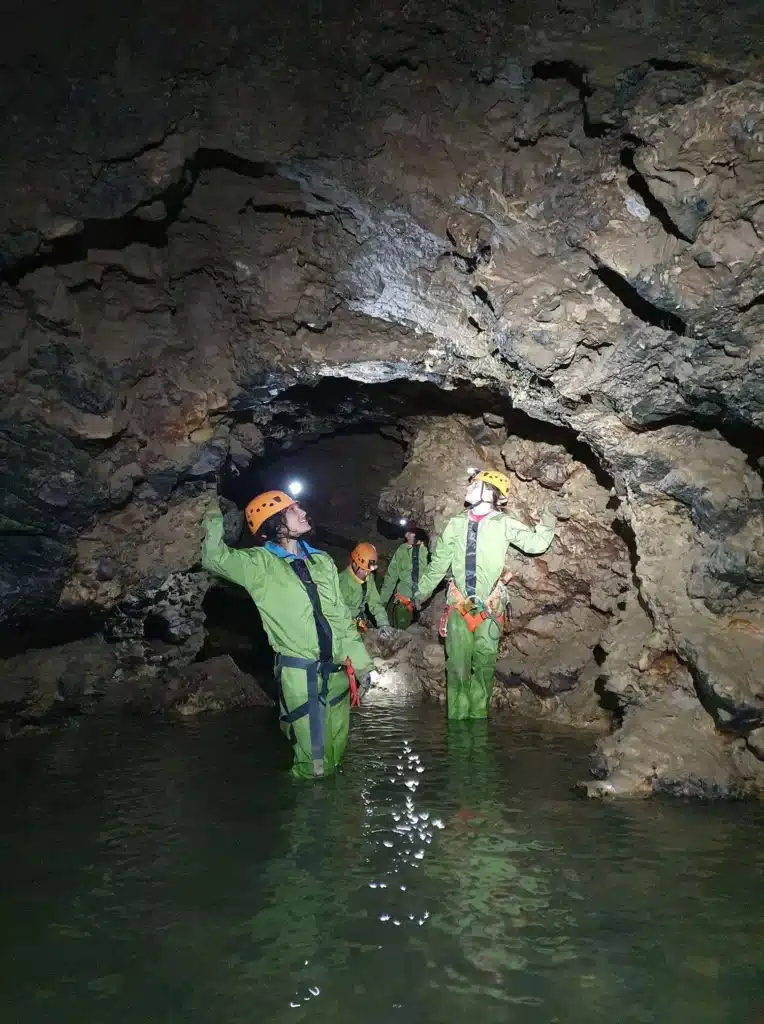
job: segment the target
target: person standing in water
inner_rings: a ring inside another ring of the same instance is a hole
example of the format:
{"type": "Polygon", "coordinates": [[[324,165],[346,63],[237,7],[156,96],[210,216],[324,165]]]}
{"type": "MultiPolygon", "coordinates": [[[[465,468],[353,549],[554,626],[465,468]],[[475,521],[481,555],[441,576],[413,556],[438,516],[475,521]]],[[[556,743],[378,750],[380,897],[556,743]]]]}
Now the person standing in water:
{"type": "Polygon", "coordinates": [[[422,573],[427,566],[428,554],[427,548],[420,539],[416,525],[406,523],[405,543],[399,546],[389,564],[380,594],[383,605],[387,606],[392,597],[393,602],[390,612],[393,627],[400,629],[406,629],[413,623],[415,615],[413,600],[422,573]]]}
{"type": "Polygon", "coordinates": [[[505,560],[511,544],[527,555],[539,555],[549,549],[555,534],[556,518],[543,512],[534,530],[504,513],[511,485],[510,479],[502,472],[488,470],[472,474],[465,497],[466,510],[448,521],[437,543],[430,565],[421,578],[414,599],[418,608],[428,599],[447,572],[451,573],[444,619],[446,643],[447,704],[449,719],[486,718],[493,690],[494,676],[507,603],[505,560]]]}
{"type": "Polygon", "coordinates": [[[386,639],[392,634],[387,614],[376,584],[374,575],[378,564],[376,548],[371,543],[361,542],[352,551],[350,564],[339,576],[340,591],[346,606],[359,631],[364,633],[369,627],[369,614],[373,618],[375,625],[379,628],[381,638],[386,639]]]}
{"type": "Polygon", "coordinates": [[[208,571],[245,588],[257,606],[273,651],[280,703],[280,723],[293,748],[292,774],[300,779],[332,774],[340,763],[347,743],[350,710],[349,677],[351,669],[360,681],[362,692],[377,679],[374,667],[342,599],[336,567],[329,556],[306,543],[311,527],[306,513],[299,503],[285,492],[275,490],[262,493],[246,504],[245,519],[259,546],[240,550],[229,547],[223,541],[223,518],[218,506],[207,513],[204,520],[205,536],[202,547],[202,566],[208,571]]]}

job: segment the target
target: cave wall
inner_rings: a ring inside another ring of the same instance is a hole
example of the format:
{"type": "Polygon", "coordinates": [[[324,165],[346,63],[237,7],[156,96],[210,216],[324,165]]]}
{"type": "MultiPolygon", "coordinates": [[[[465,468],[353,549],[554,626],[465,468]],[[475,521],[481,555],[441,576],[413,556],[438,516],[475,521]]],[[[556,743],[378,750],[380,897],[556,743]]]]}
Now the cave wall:
{"type": "MultiPolygon", "coordinates": [[[[542,508],[558,517],[556,536],[544,555],[529,557],[511,548],[505,564],[513,575],[509,585],[511,606],[500,647],[492,705],[530,717],[602,731],[592,759],[593,780],[580,785],[587,796],[644,796],[659,792],[688,796],[725,797],[764,793],[760,707],[761,685],[756,665],[761,639],[755,593],[719,579],[706,569],[710,550],[718,560],[718,542],[695,530],[677,499],[667,507],[667,482],[657,493],[642,480],[652,500],[639,504],[631,497],[620,499],[613,484],[573,437],[533,421],[487,414],[483,419],[419,417],[405,468],[381,493],[380,508],[384,516],[413,515],[432,531],[434,543],[450,517],[462,511],[468,466],[504,468],[512,481],[507,513],[531,527],[542,508]],[[692,588],[703,579],[702,595],[692,588]],[[734,613],[744,603],[746,615],[734,613]]],[[[754,473],[746,470],[744,456],[723,465],[712,455],[717,436],[694,448],[695,435],[681,428],[671,442],[686,444],[683,471],[670,484],[684,502],[709,502],[706,511],[721,534],[722,504],[734,516],[735,497],[757,493],[754,473]],[[721,503],[715,517],[710,509],[714,497],[721,503]]],[[[445,660],[437,637],[446,595],[441,590],[423,615],[421,636],[408,654],[427,694],[443,703],[446,699],[445,660]]],[[[731,531],[722,543],[726,552],[747,550],[751,536],[731,531]]]]}
{"type": "Polygon", "coordinates": [[[639,594],[666,648],[686,665],[713,718],[751,738],[764,719],[758,666],[764,653],[762,500],[764,267],[762,6],[693,2],[508,5],[408,3],[404,8],[282,4],[255,18],[250,6],[188,7],[181,22],[164,3],[112,12],[83,1],[47,12],[45,33],[30,10],[20,7],[5,38],[2,70],[7,124],[0,163],[0,485],[0,617],[9,629],[48,612],[95,610],[119,642],[136,641],[151,606],[173,607],[169,634],[190,658],[201,642],[200,581],[194,580],[199,519],[211,495],[208,485],[229,454],[246,462],[271,439],[363,420],[370,411],[353,386],[419,381],[449,389],[471,385],[579,438],[610,476],[632,539],[639,594]],[[328,380],[349,385],[332,410],[302,413],[287,391],[328,380]]]}

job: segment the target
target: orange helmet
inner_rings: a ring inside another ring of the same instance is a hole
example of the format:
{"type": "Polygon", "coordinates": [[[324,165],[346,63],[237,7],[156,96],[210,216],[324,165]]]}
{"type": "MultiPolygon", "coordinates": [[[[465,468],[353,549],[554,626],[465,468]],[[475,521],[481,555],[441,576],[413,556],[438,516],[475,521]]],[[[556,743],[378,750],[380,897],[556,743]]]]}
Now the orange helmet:
{"type": "Polygon", "coordinates": [[[265,521],[274,515],[296,504],[296,499],[282,491],[275,490],[264,492],[258,495],[249,502],[245,509],[245,517],[251,532],[256,535],[265,521]]]}
{"type": "Polygon", "coordinates": [[[368,571],[372,571],[377,568],[377,552],[375,547],[369,543],[363,542],[356,545],[351,554],[351,561],[360,568],[368,571]]]}

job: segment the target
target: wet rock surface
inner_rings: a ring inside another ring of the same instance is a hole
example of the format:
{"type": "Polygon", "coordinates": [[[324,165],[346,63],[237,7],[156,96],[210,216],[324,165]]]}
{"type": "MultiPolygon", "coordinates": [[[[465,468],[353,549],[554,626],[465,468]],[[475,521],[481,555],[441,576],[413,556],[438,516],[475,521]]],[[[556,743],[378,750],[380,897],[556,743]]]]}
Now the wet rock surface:
{"type": "MultiPolygon", "coordinates": [[[[729,544],[742,547],[762,526],[745,504],[758,502],[759,483],[741,458],[736,466],[713,461],[716,438],[700,439],[683,429],[668,435],[690,455],[656,498],[649,473],[634,481],[636,494],[651,495],[643,508],[633,498],[631,520],[624,519],[625,502],[599,471],[574,457],[575,446],[523,438],[498,427],[487,437],[473,419],[453,417],[446,426],[437,419],[419,419],[406,468],[381,495],[384,515],[411,514],[437,535],[449,517],[461,510],[467,468],[478,463],[506,469],[513,481],[507,512],[530,526],[541,508],[559,515],[556,539],[544,556],[528,557],[512,550],[505,566],[511,570],[511,615],[505,623],[493,701],[494,707],[605,732],[592,759],[597,781],[581,789],[594,796],[646,795],[655,792],[722,797],[760,792],[764,786],[764,764],[760,763],[761,684],[755,661],[761,638],[755,618],[729,614],[742,600],[751,615],[758,598],[743,588],[728,596],[725,617],[691,595],[691,571],[681,571],[703,557],[707,531],[723,532],[723,515],[733,517],[739,500],[745,530],[729,532],[729,544]],[[673,532],[661,515],[665,502],[672,501],[673,532]],[[629,521],[639,528],[635,536],[626,528],[629,521]],[[715,500],[721,515],[709,512],[715,500]]],[[[445,676],[436,657],[424,657],[423,651],[434,642],[445,602],[441,593],[421,619],[430,637],[421,650],[423,688],[433,698],[445,701],[445,676]]],[[[637,441],[642,462],[630,467],[663,474],[664,467],[650,460],[637,441]]]]}
{"type": "Polygon", "coordinates": [[[185,717],[191,717],[201,713],[230,711],[247,707],[273,707],[274,701],[251,676],[241,671],[229,656],[219,656],[205,661],[171,669],[160,674],[148,672],[126,675],[109,691],[105,705],[119,711],[142,715],[154,715],[161,714],[185,717]]]}
{"type": "MultiPolygon", "coordinates": [[[[197,571],[199,524],[216,476],[229,460],[242,473],[271,451],[372,423],[407,446],[408,465],[390,490],[380,481],[382,514],[416,514],[435,535],[460,500],[463,469],[475,461],[507,466],[517,483],[513,506],[520,519],[546,504],[560,519],[559,537],[543,559],[513,558],[513,614],[503,645],[497,702],[581,724],[602,725],[664,700],[666,677],[705,713],[702,746],[732,736],[755,759],[764,715],[759,669],[764,653],[764,549],[762,483],[764,440],[764,266],[762,26],[760,4],[737,4],[733,17],[711,0],[686,0],[659,10],[628,2],[591,13],[576,5],[432,7],[423,1],[398,10],[362,5],[318,17],[310,6],[271,8],[267,34],[254,27],[248,6],[192,7],[182,25],[160,3],[125,20],[94,15],[89,3],[49,13],[45,38],[27,10],[16,10],[0,75],[9,115],[0,164],[0,620],[9,635],[71,610],[97,616],[117,664],[140,672],[183,671],[203,647],[205,579],[197,571]],[[415,420],[438,415],[438,429],[415,420]]],[[[372,524],[371,504],[352,527],[372,524]]]]}
{"type": "Polygon", "coordinates": [[[251,676],[241,671],[228,656],[219,656],[200,662],[164,668],[160,673],[149,667],[120,662],[119,649],[98,636],[48,649],[34,650],[0,662],[0,740],[60,726],[83,715],[128,714],[189,716],[208,711],[224,711],[253,706],[272,707],[273,701],[251,676]]]}

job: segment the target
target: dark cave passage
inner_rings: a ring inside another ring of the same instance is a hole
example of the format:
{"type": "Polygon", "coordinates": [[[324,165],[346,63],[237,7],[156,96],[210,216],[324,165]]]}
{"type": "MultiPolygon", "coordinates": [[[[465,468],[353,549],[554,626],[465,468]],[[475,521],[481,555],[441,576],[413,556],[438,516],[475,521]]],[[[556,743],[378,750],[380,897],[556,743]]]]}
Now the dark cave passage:
{"type": "MultiPolygon", "coordinates": [[[[360,541],[372,542],[378,550],[381,575],[395,547],[402,542],[403,531],[399,526],[379,520],[377,508],[380,491],[403,468],[405,448],[401,440],[392,438],[384,428],[368,424],[356,428],[348,427],[314,440],[293,439],[296,450],[273,450],[267,455],[239,473],[229,468],[220,481],[220,496],[242,508],[256,494],[269,489],[287,490],[291,482],[299,481],[303,488],[299,498],[310,517],[313,528],[309,541],[332,556],[340,572],[348,563],[350,550],[360,541]]],[[[252,674],[272,696],[276,696],[271,669],[273,658],[256,606],[242,588],[224,583],[212,585],[204,600],[206,640],[196,659],[200,661],[227,653],[242,671],[252,674]]],[[[228,537],[234,547],[250,547],[253,541],[244,521],[238,538],[228,537]]]]}
{"type": "Polygon", "coordinates": [[[299,482],[302,488],[299,500],[309,512],[313,526],[315,543],[342,560],[357,541],[365,540],[378,545],[382,556],[393,539],[380,532],[377,509],[380,490],[403,468],[405,450],[403,442],[384,435],[378,426],[368,424],[358,429],[344,428],[335,433],[299,444],[294,451],[273,452],[240,472],[230,467],[221,479],[220,494],[242,508],[256,494],[269,489],[287,490],[291,482],[299,482]]]}
{"type": "MultiPolygon", "coordinates": [[[[217,482],[227,513],[227,543],[244,548],[254,544],[241,514],[249,499],[267,489],[287,490],[295,481],[303,487],[299,500],[313,521],[312,543],[332,556],[340,572],[346,568],[353,545],[362,540],[376,545],[380,567],[376,581],[381,585],[389,559],[405,535],[395,511],[407,516],[409,509],[383,500],[384,519],[380,517],[380,497],[394,483],[413,473],[413,489],[423,489],[425,507],[433,509],[447,504],[458,512],[466,480],[457,467],[471,463],[510,472],[514,481],[509,513],[528,525],[527,510],[534,503],[553,502],[565,474],[574,470],[596,493],[597,511],[576,508],[576,501],[591,502],[591,490],[580,498],[572,491],[573,538],[590,528],[583,523],[593,515],[599,520],[591,542],[606,552],[620,551],[626,564],[624,586],[633,585],[628,549],[619,534],[615,518],[618,502],[609,497],[613,482],[595,454],[569,430],[533,418],[512,408],[510,396],[469,384],[447,391],[434,384],[403,380],[373,385],[329,377],[312,386],[302,385],[286,389],[252,411],[241,408],[233,417],[234,425],[257,421],[265,438],[265,452],[246,467],[228,463],[217,482]],[[521,469],[517,478],[505,462],[503,448],[507,443],[535,465],[521,469]],[[416,445],[423,432],[434,440],[432,463],[423,465],[416,445]],[[584,511],[584,520],[577,526],[574,520],[584,511]],[[548,480],[546,487],[533,481],[548,480]]],[[[602,627],[602,616],[586,608],[590,571],[587,553],[576,554],[552,586],[538,578],[519,586],[512,628],[519,637],[538,615],[559,618],[557,643],[564,649],[568,631],[590,635],[581,653],[593,658],[602,627]]],[[[215,584],[204,599],[207,638],[197,660],[228,653],[241,669],[271,687],[272,656],[255,608],[241,588],[215,584]]],[[[543,654],[547,661],[566,657],[550,649],[543,654]]],[[[532,575],[540,571],[532,558],[526,561],[532,575]]]]}

